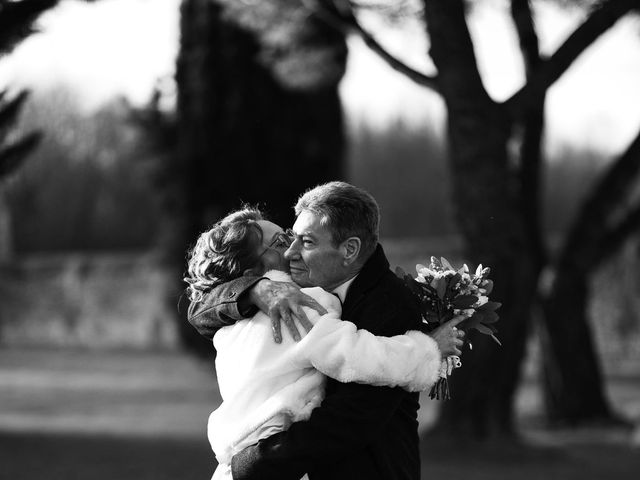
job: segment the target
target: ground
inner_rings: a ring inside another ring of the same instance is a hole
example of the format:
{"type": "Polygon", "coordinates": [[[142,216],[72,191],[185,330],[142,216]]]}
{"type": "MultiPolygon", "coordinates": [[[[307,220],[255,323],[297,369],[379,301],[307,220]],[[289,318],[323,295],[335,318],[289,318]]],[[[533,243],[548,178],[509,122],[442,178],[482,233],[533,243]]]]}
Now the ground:
{"type": "MultiPolygon", "coordinates": [[[[200,480],[209,478],[216,463],[206,440],[205,428],[207,415],[219,402],[211,360],[200,361],[179,352],[159,352],[151,353],[0,349],[0,478],[10,480],[33,479],[64,480],[73,479],[200,480]]],[[[533,421],[537,403],[535,386],[527,380],[520,392],[518,403],[525,445],[478,445],[473,454],[425,440],[423,446],[423,479],[493,479],[544,480],[635,479],[640,471],[640,436],[637,426],[640,421],[640,371],[635,374],[608,379],[608,390],[615,406],[636,423],[636,430],[545,430],[533,421]]],[[[426,429],[435,415],[435,404],[425,397],[421,411],[421,428],[426,429]]]]}

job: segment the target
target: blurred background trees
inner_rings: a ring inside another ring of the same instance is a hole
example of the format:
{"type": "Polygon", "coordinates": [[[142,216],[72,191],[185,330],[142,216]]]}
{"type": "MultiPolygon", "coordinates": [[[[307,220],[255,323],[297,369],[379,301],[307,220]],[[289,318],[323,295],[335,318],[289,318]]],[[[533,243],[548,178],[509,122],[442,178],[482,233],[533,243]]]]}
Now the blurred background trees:
{"type": "Polygon", "coordinates": [[[460,422],[460,410],[468,412],[474,430],[481,433],[510,432],[513,400],[530,319],[538,301],[544,304],[544,319],[550,341],[543,357],[547,363],[547,410],[556,421],[580,422],[612,420],[613,416],[603,391],[601,375],[585,313],[588,297],[586,279],[596,261],[586,251],[615,252],[624,241],[598,243],[615,232],[625,228],[624,239],[635,230],[633,207],[614,222],[610,212],[618,205],[624,206],[627,200],[625,185],[634,185],[636,171],[628,157],[638,158],[635,144],[611,169],[625,171],[624,181],[613,173],[606,175],[578,214],[558,255],[547,248],[541,222],[542,136],[545,93],[583,51],[622,16],[640,6],[635,1],[601,2],[591,10],[587,18],[547,60],[541,58],[529,1],[512,1],[511,9],[523,56],[527,81],[524,86],[504,102],[494,102],[484,89],[474,58],[473,46],[465,22],[463,2],[425,2],[425,18],[431,41],[431,54],[438,69],[438,85],[447,105],[452,168],[459,224],[466,240],[470,258],[480,258],[494,266],[496,284],[502,285],[494,294],[504,300],[501,332],[508,345],[489,354],[478,364],[500,366],[489,381],[479,381],[480,373],[469,368],[458,381],[477,385],[477,398],[473,394],[447,405],[443,421],[460,422]],[[539,276],[545,267],[555,278],[546,292],[538,292],[539,276]],[[611,189],[612,174],[622,182],[611,189]],[[477,415],[478,404],[488,415],[477,415]],[[519,148],[509,149],[514,141],[519,148]]]}
{"type": "MultiPolygon", "coordinates": [[[[337,87],[345,69],[346,45],[342,34],[307,12],[295,0],[273,0],[254,2],[187,0],[181,4],[181,36],[176,75],[178,93],[176,160],[179,164],[179,202],[172,228],[176,231],[174,259],[182,260],[185,245],[191,244],[206,227],[243,202],[264,205],[274,221],[283,225],[293,224],[292,206],[300,192],[319,183],[342,177],[344,144],[342,113],[337,87]]],[[[193,333],[190,326],[183,321],[189,338],[193,333]]],[[[176,265],[176,272],[183,272],[183,261],[176,265]]]]}
{"type": "Polygon", "coordinates": [[[143,133],[131,120],[131,107],[123,100],[116,100],[89,114],[82,112],[69,89],[60,86],[35,95],[23,111],[22,122],[46,133],[38,150],[33,153],[22,174],[7,187],[7,201],[12,210],[20,213],[20,221],[15,222],[14,235],[17,253],[44,251],[55,252],[145,249],[154,246],[159,228],[159,206],[150,181],[150,173],[154,167],[144,151],[145,139],[143,133]]]}
{"type": "MultiPolygon", "coordinates": [[[[423,263],[431,253],[429,240],[440,238],[460,260],[491,265],[496,283],[494,298],[503,302],[498,332],[504,346],[500,349],[474,338],[474,351],[465,352],[465,368],[455,373],[454,400],[443,406],[441,430],[483,437],[514,434],[514,404],[534,315],[544,323],[546,406],[550,420],[572,423],[616,420],[603,389],[601,370],[587,316],[594,273],[636,235],[638,226],[637,139],[617,161],[604,162],[601,153],[584,148],[555,151],[555,158],[544,158],[546,92],[588,45],[639,6],[635,1],[561,2],[584,10],[584,21],[548,59],[542,55],[531,2],[511,0],[508,11],[519,42],[526,84],[508,99],[497,101],[488,93],[468,24],[476,3],[459,0],[376,2],[265,0],[181,0],[180,38],[175,77],[175,104],[165,105],[169,94],[160,81],[146,106],[134,106],[119,98],[89,112],[79,106],[72,92],[61,87],[37,94],[22,109],[21,138],[29,139],[27,132],[41,130],[47,134],[21,173],[6,186],[6,200],[15,219],[12,237],[20,254],[48,251],[162,251],[173,286],[169,290],[169,309],[173,312],[180,296],[185,250],[208,225],[243,202],[258,203],[280,224],[291,225],[294,201],[305,188],[340,177],[370,190],[382,205],[384,239],[414,239],[418,258],[423,263]],[[428,90],[437,92],[446,108],[446,139],[436,126],[390,122],[383,128],[346,122],[339,90],[347,64],[347,39],[356,34],[391,67],[428,90]],[[368,30],[363,20],[368,14],[382,18],[386,29],[403,29],[405,17],[420,22],[437,75],[417,71],[388,51],[375,28],[368,30]],[[460,236],[464,241],[464,252],[457,251],[460,236]]],[[[196,336],[183,317],[176,320],[183,340],[190,348],[211,354],[210,344],[196,336]]],[[[16,113],[24,95],[11,99],[16,113]]]]}
{"type": "MultiPolygon", "coordinates": [[[[28,153],[34,149],[40,138],[39,132],[30,132],[20,137],[16,136],[15,124],[21,109],[27,97],[27,90],[22,90],[12,95],[6,85],[0,92],[0,182],[15,170],[23,161],[28,153]]],[[[16,2],[4,0],[0,2],[0,59],[14,49],[16,45],[34,31],[33,24],[40,14],[55,5],[58,1],[28,1],[16,2]]],[[[7,261],[11,254],[12,244],[10,213],[5,203],[4,194],[0,190],[0,262],[7,261]]]]}
{"type": "MultiPolygon", "coordinates": [[[[413,70],[387,52],[359,22],[355,13],[366,4],[337,0],[337,15],[325,9],[326,2],[306,2],[335,24],[358,32],[390,65],[424,87],[440,92],[446,104],[450,169],[453,183],[452,202],[455,208],[457,224],[465,240],[465,257],[492,265],[497,286],[492,295],[502,301],[500,335],[505,345],[498,349],[485,339],[470,339],[481,347],[465,354],[472,365],[456,376],[454,384],[461,393],[444,406],[440,421],[447,430],[483,437],[509,435],[513,432],[513,401],[520,375],[532,314],[541,303],[547,333],[545,347],[546,397],[548,412],[553,420],[562,422],[617,421],[606,400],[586,312],[589,277],[602,258],[615,253],[638,228],[638,207],[629,196],[639,168],[636,140],[595,186],[579,212],[558,254],[548,249],[542,225],[542,136],[544,128],[544,104],[546,91],[596,39],[624,15],[639,7],[638,2],[619,0],[596,3],[585,20],[547,60],[541,57],[530,1],[512,0],[511,13],[520,44],[527,83],[503,103],[492,100],[484,86],[475,56],[474,46],[466,21],[466,10],[474,8],[472,3],[444,0],[424,2],[422,13],[429,38],[429,52],[438,74],[431,76],[413,70]],[[537,289],[543,271],[554,278],[542,292],[537,289]]],[[[369,6],[382,11],[380,1],[369,6]]]]}

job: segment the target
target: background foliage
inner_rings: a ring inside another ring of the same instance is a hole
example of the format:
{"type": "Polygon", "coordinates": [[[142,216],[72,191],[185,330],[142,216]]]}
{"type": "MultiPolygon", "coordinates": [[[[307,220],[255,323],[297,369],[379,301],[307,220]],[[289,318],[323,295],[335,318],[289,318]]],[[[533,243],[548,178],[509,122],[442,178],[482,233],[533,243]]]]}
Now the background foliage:
{"type": "MultiPolygon", "coordinates": [[[[157,166],[163,159],[150,149],[143,128],[132,120],[132,108],[122,99],[114,99],[95,112],[84,112],[74,100],[72,91],[60,86],[53,90],[36,94],[25,106],[19,130],[30,131],[47,127],[42,143],[22,170],[7,184],[6,193],[14,224],[14,245],[17,253],[67,251],[131,250],[153,247],[162,221],[157,190],[157,166]]],[[[385,129],[376,129],[360,124],[351,127],[348,138],[347,173],[349,180],[373,193],[383,208],[382,236],[389,238],[451,235],[457,233],[449,198],[451,185],[446,163],[446,148],[438,133],[406,124],[398,120],[385,129]],[[407,215],[408,209],[418,214],[414,217],[407,215]],[[414,178],[425,179],[415,183],[414,178]]],[[[567,147],[557,151],[548,162],[544,207],[547,212],[545,229],[550,237],[565,230],[582,198],[608,160],[598,151],[580,151],[567,147]]]]}

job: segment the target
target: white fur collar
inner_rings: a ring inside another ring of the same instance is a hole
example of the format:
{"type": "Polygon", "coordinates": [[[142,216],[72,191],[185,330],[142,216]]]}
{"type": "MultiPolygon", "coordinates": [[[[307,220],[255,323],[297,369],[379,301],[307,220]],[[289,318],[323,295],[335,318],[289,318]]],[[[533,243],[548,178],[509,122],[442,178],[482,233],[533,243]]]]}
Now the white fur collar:
{"type": "Polygon", "coordinates": [[[274,281],[287,282],[292,282],[292,280],[291,276],[287,273],[283,271],[275,270],[268,270],[263,276],[269,279],[274,281]]]}

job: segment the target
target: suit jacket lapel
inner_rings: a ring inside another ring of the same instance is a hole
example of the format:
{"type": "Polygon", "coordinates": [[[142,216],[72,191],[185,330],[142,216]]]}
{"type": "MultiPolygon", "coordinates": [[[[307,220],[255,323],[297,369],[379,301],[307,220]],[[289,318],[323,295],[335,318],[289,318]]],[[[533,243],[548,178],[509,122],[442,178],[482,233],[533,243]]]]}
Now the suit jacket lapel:
{"type": "Polygon", "coordinates": [[[377,284],[382,276],[389,270],[389,263],[384,253],[382,246],[378,244],[375,251],[367,261],[350,287],[347,293],[343,307],[343,318],[353,322],[358,325],[359,319],[351,316],[364,299],[367,292],[377,284]]]}

